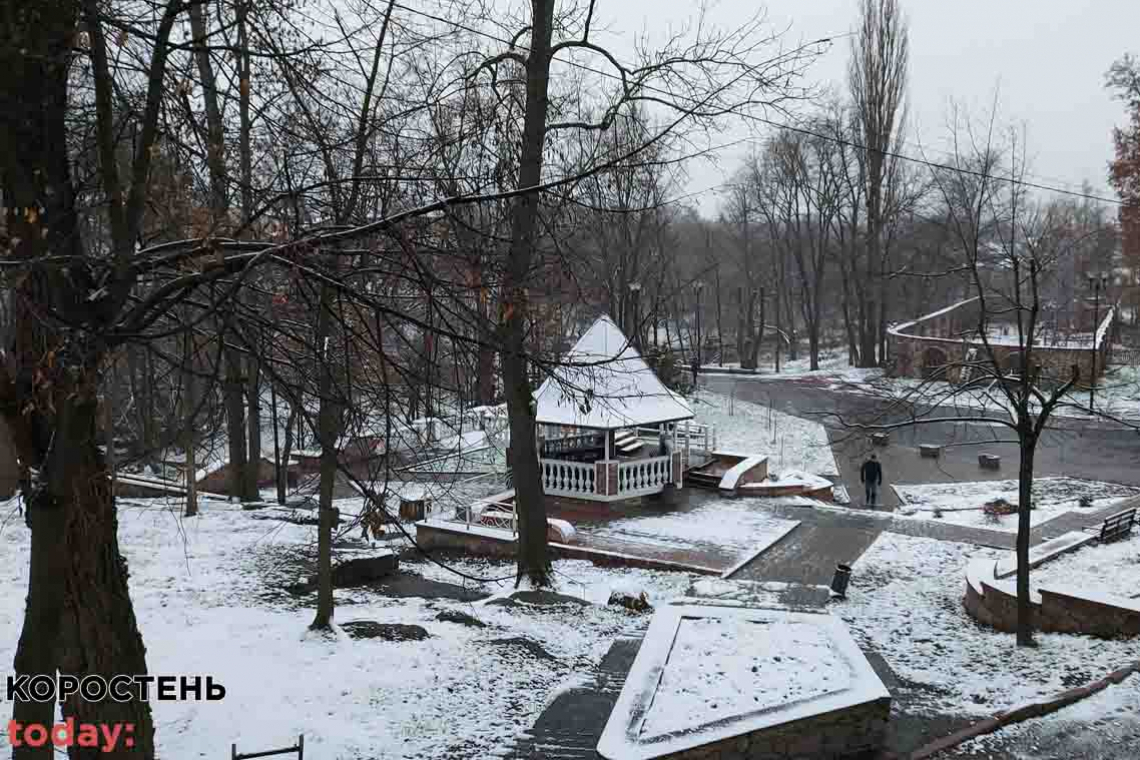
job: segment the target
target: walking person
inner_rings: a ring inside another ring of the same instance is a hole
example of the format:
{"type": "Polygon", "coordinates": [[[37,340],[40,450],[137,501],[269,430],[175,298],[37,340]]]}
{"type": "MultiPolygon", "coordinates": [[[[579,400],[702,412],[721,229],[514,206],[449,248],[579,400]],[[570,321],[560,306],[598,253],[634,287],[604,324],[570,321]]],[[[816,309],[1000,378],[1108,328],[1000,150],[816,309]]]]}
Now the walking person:
{"type": "Polygon", "coordinates": [[[876,453],[872,453],[869,459],[864,462],[860,471],[860,478],[865,487],[865,504],[868,508],[877,506],[879,491],[882,481],[882,465],[878,462],[876,453]]]}
{"type": "Polygon", "coordinates": [[[692,385],[694,389],[697,387],[698,381],[698,376],[700,368],[700,361],[695,353],[692,358],[690,367],[692,376],[692,385]]]}

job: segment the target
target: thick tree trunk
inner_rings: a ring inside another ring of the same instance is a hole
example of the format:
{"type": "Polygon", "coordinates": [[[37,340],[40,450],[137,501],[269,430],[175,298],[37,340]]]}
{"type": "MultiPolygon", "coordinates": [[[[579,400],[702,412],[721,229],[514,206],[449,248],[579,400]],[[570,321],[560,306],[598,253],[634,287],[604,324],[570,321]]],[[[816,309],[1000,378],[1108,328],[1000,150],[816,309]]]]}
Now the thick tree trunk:
{"type": "MultiPolygon", "coordinates": [[[[81,457],[76,482],[84,485],[75,489],[75,500],[65,533],[68,568],[59,671],[81,678],[94,673],[108,679],[115,675],[146,676],[145,650],[129,594],[127,565],[119,550],[117,538],[117,516],[109,478],[96,445],[94,434],[94,402],[92,398],[85,408],[73,410],[78,418],[73,457],[81,457]]],[[[76,694],[62,706],[63,716],[81,723],[133,725],[133,747],[124,743],[108,754],[97,749],[72,748],[68,756],[74,760],[149,760],[154,757],[154,730],[149,702],[136,698],[123,703],[110,699],[90,703],[76,694]]]]}
{"type": "MultiPolygon", "coordinates": [[[[517,582],[527,579],[534,586],[545,586],[551,583],[551,569],[547,539],[547,519],[535,441],[535,415],[533,409],[533,391],[528,377],[525,344],[528,322],[527,284],[530,278],[540,195],[536,192],[518,197],[513,208],[512,233],[504,281],[502,373],[511,433],[511,465],[516,494],[516,508],[519,529],[517,582]]],[[[530,52],[526,68],[526,99],[519,169],[518,188],[537,187],[541,182],[547,117],[551,35],[555,0],[531,0],[532,15],[530,52]]]]}
{"type": "Polygon", "coordinates": [[[1021,432],[1019,436],[1020,440],[1018,527],[1016,543],[1017,571],[1016,583],[1017,595],[1017,645],[1022,646],[1034,646],[1032,612],[1030,597],[1030,580],[1029,551],[1031,523],[1032,488],[1033,482],[1036,439],[1031,433],[1021,432]]]}
{"type": "Polygon", "coordinates": [[[318,423],[321,452],[320,460],[317,589],[318,593],[316,615],[310,627],[314,629],[331,629],[334,613],[331,554],[335,514],[332,503],[337,470],[337,439],[339,432],[339,402],[335,397],[338,392],[334,382],[333,361],[327,347],[332,343],[331,332],[333,290],[329,285],[322,285],[318,320],[317,339],[320,373],[320,405],[318,415],[318,423]]]}
{"type": "MultiPolygon", "coordinates": [[[[248,465],[246,439],[245,402],[244,381],[241,374],[241,355],[231,349],[226,349],[224,353],[225,375],[224,389],[227,424],[230,494],[244,501],[253,501],[257,499],[256,488],[252,494],[247,489],[246,470],[248,465]]],[[[224,327],[219,339],[225,340],[224,327]]]]}
{"type": "MultiPolygon", "coordinates": [[[[25,617],[13,664],[16,673],[54,677],[57,670],[70,667],[76,659],[60,660],[62,641],[76,642],[68,651],[84,653],[83,668],[64,671],[81,676],[86,672],[145,673],[144,651],[127,592],[125,567],[115,541],[116,522],[109,473],[98,449],[98,398],[107,349],[98,342],[104,327],[82,281],[88,273],[70,176],[67,130],[68,81],[77,31],[79,3],[58,0],[30,3],[19,0],[0,0],[0,117],[0,173],[9,258],[38,262],[49,256],[69,258],[71,273],[61,277],[56,267],[29,267],[29,275],[11,286],[16,292],[8,367],[0,369],[0,411],[4,414],[22,464],[21,485],[32,535],[25,617]],[[44,319],[54,312],[65,319],[44,319]],[[39,471],[33,481],[29,468],[39,471]]],[[[100,757],[152,760],[153,728],[146,703],[95,704],[88,713],[95,722],[113,722],[127,712],[135,725],[135,745],[100,757]]],[[[55,723],[55,704],[13,700],[12,718],[22,722],[55,723]]],[[[45,760],[56,755],[50,743],[42,747],[13,747],[16,760],[45,760]]]]}

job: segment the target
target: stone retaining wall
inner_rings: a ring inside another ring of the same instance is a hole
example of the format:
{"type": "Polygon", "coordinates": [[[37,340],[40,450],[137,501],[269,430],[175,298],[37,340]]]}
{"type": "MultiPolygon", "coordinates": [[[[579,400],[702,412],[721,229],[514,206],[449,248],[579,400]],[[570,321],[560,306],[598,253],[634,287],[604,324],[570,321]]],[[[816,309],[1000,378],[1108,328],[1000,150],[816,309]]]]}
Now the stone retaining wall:
{"type": "MultiPolygon", "coordinates": [[[[477,556],[496,558],[515,558],[517,541],[513,538],[495,536],[483,532],[484,526],[474,526],[470,532],[457,523],[455,528],[433,524],[429,522],[420,522],[416,524],[416,541],[423,550],[454,550],[477,556]]],[[[628,567],[662,571],[675,571],[720,577],[722,570],[657,559],[603,551],[586,547],[550,542],[550,550],[556,557],[587,560],[599,566],[628,567]]]]}
{"type": "MultiPolygon", "coordinates": [[[[1089,635],[1104,638],[1115,638],[1119,636],[1140,636],[1140,603],[1131,603],[1128,599],[1090,593],[1071,592],[1043,587],[1033,590],[1030,601],[1030,616],[1033,627],[1039,631],[1089,635]]],[[[989,583],[981,581],[981,593],[967,580],[964,605],[969,615],[979,622],[1004,632],[1013,633],[1017,628],[1017,600],[1012,581],[989,583]]]]}
{"type": "Polygon", "coordinates": [[[440,549],[445,550],[458,550],[472,555],[496,558],[513,558],[516,554],[516,543],[514,539],[500,538],[484,535],[480,532],[457,530],[434,526],[429,523],[416,523],[416,539],[420,548],[426,550],[440,549]]]}
{"type": "Polygon", "coordinates": [[[671,760],[775,760],[817,758],[828,758],[832,760],[862,760],[877,757],[882,748],[890,714],[890,699],[881,699],[846,709],[821,714],[710,744],[662,756],[671,760]]]}
{"type": "Polygon", "coordinates": [[[1076,596],[1053,589],[1043,588],[1039,590],[1042,600],[1038,618],[1050,631],[1083,634],[1106,638],[1140,635],[1140,610],[1127,608],[1113,603],[1109,600],[1098,600],[1076,596]]]}

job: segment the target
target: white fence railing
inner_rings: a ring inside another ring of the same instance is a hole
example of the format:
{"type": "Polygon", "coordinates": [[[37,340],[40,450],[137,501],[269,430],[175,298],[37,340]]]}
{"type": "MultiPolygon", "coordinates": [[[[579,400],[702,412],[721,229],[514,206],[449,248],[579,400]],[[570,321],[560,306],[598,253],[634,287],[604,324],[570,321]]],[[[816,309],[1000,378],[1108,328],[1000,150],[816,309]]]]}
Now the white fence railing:
{"type": "Polygon", "coordinates": [[[671,456],[661,456],[620,463],[618,467],[618,495],[625,497],[644,495],[660,492],[665,484],[672,481],[671,464],[671,456]]]}
{"type": "MultiPolygon", "coordinates": [[[[677,425],[677,438],[678,446],[683,449],[693,448],[706,452],[714,451],[717,447],[715,427],[701,423],[683,422],[677,425]]],[[[652,442],[659,440],[659,430],[655,427],[647,427],[643,426],[637,428],[635,432],[639,437],[652,442]]]]}
{"type": "Polygon", "coordinates": [[[583,463],[550,459],[539,459],[544,490],[546,494],[572,497],[587,498],[598,493],[595,469],[593,463],[583,463]]]}

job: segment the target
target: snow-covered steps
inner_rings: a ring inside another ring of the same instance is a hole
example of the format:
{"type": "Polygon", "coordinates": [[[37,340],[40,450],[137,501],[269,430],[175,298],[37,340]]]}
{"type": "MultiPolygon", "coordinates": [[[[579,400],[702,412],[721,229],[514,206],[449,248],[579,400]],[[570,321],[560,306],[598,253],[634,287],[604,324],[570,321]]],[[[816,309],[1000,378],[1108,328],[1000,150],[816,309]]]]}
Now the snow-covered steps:
{"type": "Polygon", "coordinates": [[[603,729],[642,643],[641,635],[630,634],[616,639],[593,673],[573,677],[567,686],[557,690],[531,730],[525,734],[511,750],[502,755],[506,760],[598,760],[596,748],[603,729]]]}
{"type": "Polygon", "coordinates": [[[763,481],[768,476],[768,457],[759,455],[722,451],[711,452],[711,459],[702,466],[688,471],[685,475],[685,484],[692,486],[719,490],[723,492],[736,493],[743,485],[763,481]]]}

